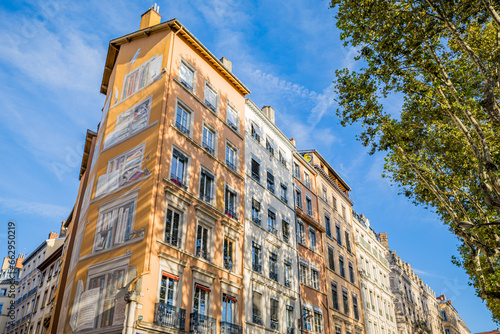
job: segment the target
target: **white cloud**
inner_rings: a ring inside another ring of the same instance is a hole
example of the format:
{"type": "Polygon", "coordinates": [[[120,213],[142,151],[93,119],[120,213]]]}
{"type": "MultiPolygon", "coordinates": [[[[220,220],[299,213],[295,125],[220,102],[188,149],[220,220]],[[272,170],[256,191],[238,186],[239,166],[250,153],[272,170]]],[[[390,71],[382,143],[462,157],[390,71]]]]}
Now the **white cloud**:
{"type": "Polygon", "coordinates": [[[56,219],[62,219],[66,218],[69,214],[71,209],[66,207],[61,206],[52,204],[36,202],[13,199],[0,198],[0,209],[5,212],[18,212],[24,214],[39,216],[56,219]]]}

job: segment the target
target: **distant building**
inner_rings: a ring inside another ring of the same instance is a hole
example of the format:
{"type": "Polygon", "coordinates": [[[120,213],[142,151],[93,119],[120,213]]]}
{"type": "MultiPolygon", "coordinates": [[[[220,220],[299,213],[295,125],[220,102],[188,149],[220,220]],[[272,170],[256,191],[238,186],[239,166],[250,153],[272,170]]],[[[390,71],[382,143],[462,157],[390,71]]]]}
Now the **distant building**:
{"type": "MultiPolygon", "coordinates": [[[[39,287],[41,280],[41,275],[38,266],[42,264],[45,260],[63,244],[64,239],[58,237],[58,233],[52,232],[48,235],[48,239],[44,241],[30,254],[22,262],[23,268],[20,275],[20,282],[16,294],[16,299],[15,303],[16,309],[16,320],[14,325],[8,325],[4,334],[10,334],[33,333],[34,325],[31,321],[32,316],[38,309],[37,301],[44,305],[48,297],[46,292],[40,290],[39,287]]],[[[42,331],[36,333],[45,333],[42,331]]]]}
{"type": "MultiPolygon", "coordinates": [[[[390,251],[387,255],[391,271],[390,276],[390,287],[395,299],[395,307],[397,327],[399,334],[406,334],[427,333],[431,332],[442,333],[441,317],[436,310],[437,303],[434,292],[425,284],[411,268],[411,264],[402,261],[395,251],[390,251]]],[[[386,234],[380,234],[382,244],[389,250],[388,240],[386,234]]]]}
{"type": "Polygon", "coordinates": [[[439,304],[439,308],[442,314],[443,318],[443,325],[445,334],[470,334],[471,332],[467,327],[465,322],[459,315],[457,311],[452,304],[452,301],[447,299],[445,295],[442,295],[436,298],[439,304]]]}
{"type": "Polygon", "coordinates": [[[391,334],[396,334],[397,330],[393,299],[394,299],[389,286],[389,279],[391,271],[386,256],[387,250],[381,242],[381,238],[372,228],[368,219],[353,210],[353,222],[358,262],[363,300],[363,305],[365,312],[366,329],[368,334],[384,333],[391,334]]]}
{"type": "Polygon", "coordinates": [[[14,292],[17,292],[22,266],[22,262],[25,256],[21,254],[12,265],[9,257],[5,257],[2,263],[0,274],[0,333],[4,333],[5,327],[11,320],[9,316],[9,308],[14,298],[11,298],[10,294],[14,291],[10,289],[15,288],[14,292]]]}
{"type": "Polygon", "coordinates": [[[486,332],[474,333],[477,334],[500,334],[500,332],[498,329],[496,330],[486,332]]]}

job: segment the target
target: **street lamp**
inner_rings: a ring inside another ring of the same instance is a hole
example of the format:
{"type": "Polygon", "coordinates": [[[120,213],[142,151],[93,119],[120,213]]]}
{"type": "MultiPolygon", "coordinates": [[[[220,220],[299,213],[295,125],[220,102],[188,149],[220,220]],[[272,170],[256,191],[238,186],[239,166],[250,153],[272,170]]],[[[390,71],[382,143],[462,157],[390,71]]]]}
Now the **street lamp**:
{"type": "Polygon", "coordinates": [[[475,224],[471,222],[467,221],[460,221],[458,224],[458,226],[462,228],[469,229],[473,227],[482,226],[496,225],[500,225],[500,221],[491,222],[489,223],[475,224]]]}

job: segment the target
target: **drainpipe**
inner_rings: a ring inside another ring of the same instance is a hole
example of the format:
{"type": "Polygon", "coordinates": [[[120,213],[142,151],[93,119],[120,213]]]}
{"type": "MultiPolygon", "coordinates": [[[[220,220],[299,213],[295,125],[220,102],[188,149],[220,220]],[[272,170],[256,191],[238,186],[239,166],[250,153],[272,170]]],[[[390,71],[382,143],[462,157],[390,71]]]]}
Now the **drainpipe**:
{"type": "MultiPolygon", "coordinates": [[[[298,224],[296,211],[295,194],[295,177],[293,174],[293,166],[292,166],[293,188],[294,191],[292,195],[293,199],[293,203],[294,213],[296,226],[295,233],[296,231],[296,236],[297,258],[297,276],[299,287],[299,306],[300,322],[299,322],[301,334],[303,334],[304,333],[303,328],[303,320],[301,295],[300,274],[299,266],[300,266],[299,246],[298,237],[298,224]]],[[[293,163],[293,153],[292,155],[292,165],[293,163]]]]}

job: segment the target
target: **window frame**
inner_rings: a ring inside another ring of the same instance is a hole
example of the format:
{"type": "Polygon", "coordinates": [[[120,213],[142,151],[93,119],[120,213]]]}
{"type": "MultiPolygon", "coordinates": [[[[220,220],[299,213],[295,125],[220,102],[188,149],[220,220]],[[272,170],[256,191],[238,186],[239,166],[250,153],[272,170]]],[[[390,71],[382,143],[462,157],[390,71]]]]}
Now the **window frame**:
{"type": "Polygon", "coordinates": [[[178,72],[178,79],[179,81],[186,89],[194,94],[196,94],[197,79],[197,71],[193,65],[192,65],[186,60],[182,57],[180,57],[180,60],[178,72]],[[190,71],[192,72],[192,76],[191,87],[188,87],[188,83],[183,80],[181,72],[181,66],[184,66],[183,65],[190,71]]]}
{"type": "Polygon", "coordinates": [[[194,114],[194,110],[189,107],[188,105],[178,98],[177,97],[175,107],[175,113],[173,121],[173,126],[182,133],[192,139],[193,135],[194,114]],[[186,127],[182,123],[182,116],[181,119],[181,123],[178,122],[178,116],[179,108],[186,113],[186,127]]]}
{"type": "Polygon", "coordinates": [[[204,93],[203,102],[207,108],[217,115],[219,113],[220,101],[220,94],[218,90],[207,80],[205,78],[204,93]],[[215,109],[211,108],[211,105],[210,100],[207,104],[207,89],[212,91],[215,95],[215,104],[214,108],[215,109]]]}

